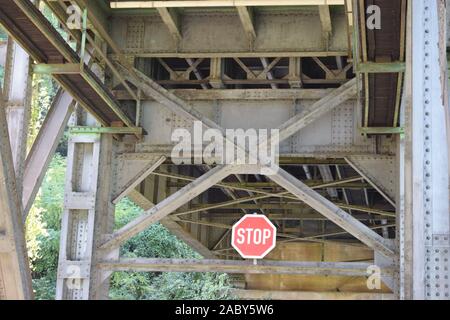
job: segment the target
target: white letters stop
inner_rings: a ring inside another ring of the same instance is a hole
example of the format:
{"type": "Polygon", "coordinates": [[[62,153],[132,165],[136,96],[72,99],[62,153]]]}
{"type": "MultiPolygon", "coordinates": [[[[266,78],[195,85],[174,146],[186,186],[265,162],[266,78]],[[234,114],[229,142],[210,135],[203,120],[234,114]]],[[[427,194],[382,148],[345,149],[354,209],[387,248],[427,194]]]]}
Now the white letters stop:
{"type": "Polygon", "coordinates": [[[246,259],[262,259],[276,246],[276,228],[265,215],[251,214],[247,214],[232,226],[231,244],[242,257],[246,259]]]}
{"type": "Polygon", "coordinates": [[[237,237],[236,242],[239,244],[253,244],[258,245],[262,244],[265,245],[271,238],[271,230],[269,229],[265,229],[243,228],[239,228],[237,231],[237,237]]]}

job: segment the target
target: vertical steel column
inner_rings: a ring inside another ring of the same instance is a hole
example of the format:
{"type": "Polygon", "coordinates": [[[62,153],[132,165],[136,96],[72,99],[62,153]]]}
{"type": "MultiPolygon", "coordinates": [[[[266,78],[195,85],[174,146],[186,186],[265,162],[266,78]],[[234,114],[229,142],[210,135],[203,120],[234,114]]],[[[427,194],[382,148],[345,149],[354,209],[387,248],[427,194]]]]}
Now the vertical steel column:
{"type": "Polygon", "coordinates": [[[26,154],[26,149],[29,121],[31,80],[29,70],[29,56],[10,38],[8,41],[5,68],[4,90],[0,95],[0,205],[0,299],[31,299],[33,295],[31,285],[31,276],[28,263],[21,203],[23,165],[26,154]]]}
{"type": "Polygon", "coordinates": [[[22,179],[27,149],[27,142],[29,123],[31,111],[31,87],[32,81],[30,69],[30,60],[28,54],[16,43],[11,39],[8,40],[7,58],[5,70],[5,83],[4,94],[6,102],[6,114],[9,127],[9,134],[11,142],[11,147],[15,170],[19,195],[22,193],[22,179]]]}
{"type": "Polygon", "coordinates": [[[75,135],[70,138],[69,143],[64,209],[62,221],[60,251],[58,270],[57,291],[57,299],[92,299],[107,298],[108,285],[107,280],[108,276],[100,272],[96,266],[96,261],[102,258],[102,253],[95,250],[104,235],[113,231],[114,217],[114,207],[111,201],[111,181],[112,135],[106,135],[92,134],[90,135],[75,135]]]}
{"type": "Polygon", "coordinates": [[[31,276],[29,267],[25,239],[20,198],[17,191],[13,160],[11,149],[3,97],[0,86],[0,300],[5,299],[31,299],[33,295],[31,287],[31,276]]]}
{"type": "Polygon", "coordinates": [[[442,72],[440,65],[438,8],[436,0],[415,0],[410,2],[412,6],[410,37],[414,35],[411,41],[406,87],[407,94],[405,116],[406,137],[405,144],[405,205],[404,228],[402,238],[404,247],[402,256],[404,268],[403,288],[400,289],[401,298],[410,299],[450,299],[449,280],[450,236],[449,201],[449,177],[445,114],[443,98],[443,89],[441,80],[442,72]]]}

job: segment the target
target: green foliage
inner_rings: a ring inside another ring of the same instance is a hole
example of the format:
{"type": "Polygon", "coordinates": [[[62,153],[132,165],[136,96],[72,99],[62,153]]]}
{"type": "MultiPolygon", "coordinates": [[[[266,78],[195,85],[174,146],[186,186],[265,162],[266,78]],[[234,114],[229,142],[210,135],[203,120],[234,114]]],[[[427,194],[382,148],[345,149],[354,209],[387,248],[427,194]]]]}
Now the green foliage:
{"type": "MultiPolygon", "coordinates": [[[[153,257],[164,258],[178,257],[179,258],[200,258],[189,246],[179,240],[160,224],[154,224],[125,243],[121,248],[121,254],[125,256],[153,257]]],[[[141,214],[142,210],[129,200],[124,198],[116,207],[116,226],[118,229],[141,214]]]]}
{"type": "MultiPolygon", "coordinates": [[[[182,299],[224,299],[229,297],[229,289],[228,278],[225,274],[205,273],[133,273],[117,272],[112,275],[110,294],[111,299],[159,299],[163,300],[182,299]]],[[[121,255],[130,258],[139,257],[200,259],[199,255],[183,242],[179,240],[160,224],[155,224],[150,227],[125,243],[121,249],[121,255]]],[[[116,206],[116,228],[121,227],[139,215],[143,211],[126,198],[116,206]]]]}
{"type": "Polygon", "coordinates": [[[4,70],[4,67],[0,65],[0,85],[3,89],[4,70]]]}
{"type": "Polygon", "coordinates": [[[34,205],[42,210],[41,213],[42,219],[45,223],[48,229],[60,231],[60,223],[63,206],[65,179],[66,163],[66,159],[57,153],[52,161],[48,170],[46,176],[34,205]]]}
{"type": "Polygon", "coordinates": [[[151,299],[166,300],[196,300],[200,299],[204,300],[225,299],[229,299],[229,289],[228,278],[226,274],[210,273],[164,273],[154,279],[150,292],[151,299]]]}
{"type": "Polygon", "coordinates": [[[8,36],[6,32],[0,27],[0,41],[6,41],[8,38],[8,36]]]}
{"type": "Polygon", "coordinates": [[[31,113],[28,144],[31,146],[39,131],[42,125],[46,115],[58,90],[58,86],[57,85],[50,75],[40,75],[34,75],[32,83],[32,92],[31,113]]]}
{"type": "MultiPolygon", "coordinates": [[[[0,27],[0,42],[2,42],[7,41],[8,37],[5,31],[0,27]]],[[[0,84],[3,88],[4,71],[4,66],[1,66],[0,64],[0,84]]]]}
{"type": "Polygon", "coordinates": [[[27,221],[27,246],[29,253],[33,279],[33,287],[35,291],[35,295],[37,299],[54,299],[56,283],[61,218],[63,207],[64,184],[65,178],[65,159],[57,154],[52,161],[36,199],[27,221]]]}

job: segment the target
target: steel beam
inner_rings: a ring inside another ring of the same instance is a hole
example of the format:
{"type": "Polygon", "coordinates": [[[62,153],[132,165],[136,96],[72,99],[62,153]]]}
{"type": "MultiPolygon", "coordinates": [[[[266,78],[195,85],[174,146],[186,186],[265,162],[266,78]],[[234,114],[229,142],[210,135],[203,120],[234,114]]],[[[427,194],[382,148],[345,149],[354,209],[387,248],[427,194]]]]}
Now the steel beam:
{"type": "Polygon", "coordinates": [[[256,37],[256,33],[253,21],[252,9],[245,6],[237,6],[236,8],[241,22],[244,30],[250,42],[253,42],[256,37]]]}
{"type": "Polygon", "coordinates": [[[149,210],[145,211],[143,215],[129,223],[117,231],[104,242],[101,247],[103,249],[109,249],[118,247],[122,243],[136,234],[144,230],[149,226],[165,217],[172,212],[208,189],[215,184],[234,172],[234,168],[231,166],[217,166],[190,184],[186,186],[156,205],[156,206],[149,210]]]}
{"type": "Polygon", "coordinates": [[[0,300],[5,299],[32,299],[33,293],[31,283],[31,273],[29,267],[24,230],[24,226],[22,218],[22,210],[19,196],[17,191],[14,165],[5,111],[5,104],[1,87],[0,89],[0,300]]]}
{"type": "Polygon", "coordinates": [[[358,91],[357,86],[357,78],[351,80],[318,101],[302,112],[293,117],[279,128],[280,131],[279,136],[280,142],[281,142],[293,135],[325,114],[329,112],[344,102],[354,97],[358,91]]]}
{"type": "Polygon", "coordinates": [[[178,42],[182,39],[182,35],[179,29],[179,18],[177,14],[173,9],[163,8],[157,8],[157,10],[161,18],[171,34],[173,36],[174,40],[178,42]]]}
{"type": "Polygon", "coordinates": [[[445,59],[441,59],[446,53],[445,41],[441,40],[446,25],[439,18],[443,13],[440,0],[411,1],[410,26],[408,27],[407,66],[405,89],[406,94],[405,115],[405,159],[405,181],[405,218],[402,222],[401,245],[403,249],[402,276],[400,294],[403,299],[450,299],[450,280],[448,276],[450,253],[449,180],[449,162],[446,120],[447,114],[445,83],[446,76],[445,59]]]}
{"type": "MultiPolygon", "coordinates": [[[[110,36],[122,49],[124,54],[134,57],[204,58],[233,57],[239,58],[250,57],[261,58],[292,57],[347,56],[348,50],[347,38],[340,35],[346,32],[346,15],[342,12],[337,12],[330,16],[334,31],[326,45],[322,39],[321,25],[319,12],[313,12],[299,8],[292,10],[286,8],[282,16],[277,10],[267,11],[257,17],[257,23],[250,24],[250,14],[240,9],[240,13],[233,9],[235,14],[218,15],[213,12],[206,11],[201,14],[195,13],[183,12],[182,23],[178,29],[183,38],[176,42],[173,41],[174,37],[165,24],[157,15],[142,16],[137,19],[133,16],[116,14],[112,14],[112,26],[110,36]],[[132,38],[125,36],[130,33],[134,34],[132,38]],[[153,28],[144,28],[151,24],[153,28]],[[254,39],[249,44],[249,37],[254,39]],[[157,33],[150,31],[157,29],[157,33]]],[[[232,7],[247,7],[244,5],[236,4],[232,7]]],[[[201,1],[206,4],[210,1],[201,1]]]]}
{"type": "Polygon", "coordinates": [[[343,0],[219,0],[197,1],[190,0],[188,1],[111,1],[109,6],[113,9],[133,9],[156,8],[181,7],[222,7],[245,6],[297,6],[320,5],[344,5],[345,1],[343,0]]]}
{"type": "MultiPolygon", "coordinates": [[[[284,176],[279,173],[270,178],[282,186],[298,197],[302,196],[304,191],[299,193],[299,189],[306,188],[308,195],[305,202],[309,204],[314,204],[313,208],[325,215],[344,229],[376,250],[387,256],[394,256],[394,249],[391,243],[374,232],[342,210],[304,185],[299,181],[291,176],[284,176]]],[[[294,134],[299,130],[314,121],[317,117],[329,111],[330,106],[334,107],[354,96],[357,92],[356,79],[350,81],[320,101],[320,107],[311,108],[293,118],[281,127],[280,134],[280,140],[285,139],[294,134]]],[[[210,127],[218,129],[223,133],[223,129],[193,109],[186,106],[185,102],[165,90],[149,79],[144,75],[137,72],[139,76],[146,84],[144,85],[140,84],[143,91],[152,96],[163,104],[167,106],[173,111],[193,121],[202,121],[206,127],[210,127]]],[[[144,229],[139,221],[134,221],[127,230],[120,232],[124,235],[132,229],[138,227],[137,232],[131,232],[132,235],[144,229]]],[[[122,240],[129,238],[123,235],[123,239],[116,235],[116,241],[110,240],[108,246],[118,245],[122,240]]],[[[275,168],[274,171],[284,172],[282,169],[275,168]]]]}
{"type": "MultiPolygon", "coordinates": [[[[160,223],[179,239],[183,241],[198,253],[202,256],[207,259],[213,259],[217,256],[211,251],[203,244],[195,238],[180,225],[175,221],[173,220],[171,216],[166,216],[165,218],[161,219],[160,223]]],[[[127,197],[132,201],[144,210],[149,210],[154,207],[154,204],[138,191],[134,190],[127,197]]]]}
{"type": "MultiPolygon", "coordinates": [[[[202,91],[195,89],[174,89],[169,91],[182,99],[189,101],[228,100],[311,100],[317,100],[323,98],[334,89],[280,89],[276,90],[268,89],[235,89],[231,90],[225,89],[216,89],[202,90],[202,91]]],[[[118,100],[133,100],[133,98],[130,94],[123,90],[115,90],[113,92],[118,100]]],[[[141,100],[153,100],[152,96],[143,95],[141,100]]],[[[299,78],[298,74],[296,78],[292,76],[292,81],[299,78]]],[[[218,82],[221,79],[217,79],[218,82]]]]}
{"type": "Polygon", "coordinates": [[[388,257],[391,257],[395,255],[395,250],[393,245],[389,240],[385,239],[360,222],[325,198],[282,169],[280,168],[275,175],[268,175],[268,178],[275,182],[296,196],[317,211],[370,247],[388,257]]]}
{"type": "Polygon", "coordinates": [[[363,62],[365,63],[360,63],[357,65],[357,69],[355,71],[358,73],[373,73],[371,74],[378,73],[403,73],[405,70],[405,63],[403,62],[392,62],[386,63],[376,62],[378,63],[372,62],[363,62]]]}
{"type": "Polygon", "coordinates": [[[92,299],[102,299],[106,298],[108,284],[106,280],[108,275],[99,271],[96,264],[97,259],[115,258],[118,252],[100,252],[96,250],[103,236],[112,232],[114,225],[113,213],[114,207],[111,202],[110,191],[112,183],[111,178],[112,135],[89,135],[83,136],[77,135],[70,138],[69,143],[68,160],[66,176],[66,186],[62,221],[56,294],[57,299],[83,300],[92,299]]]}
{"type": "MultiPolygon", "coordinates": [[[[280,274],[326,276],[367,276],[367,270],[371,264],[367,263],[343,262],[305,262],[283,261],[272,261],[260,260],[256,266],[252,261],[220,260],[177,259],[160,259],[144,258],[130,259],[122,258],[117,261],[105,261],[101,262],[100,267],[106,270],[114,271],[145,272],[215,272],[235,274],[280,274]]],[[[392,274],[394,270],[386,269],[381,273],[392,274]]]]}
{"type": "Polygon", "coordinates": [[[329,5],[319,5],[319,12],[322,28],[323,37],[326,42],[327,46],[333,30],[332,27],[332,22],[330,13],[330,9],[329,5]]]}
{"type": "Polygon", "coordinates": [[[38,191],[45,176],[48,167],[63,134],[68,121],[75,106],[75,102],[71,96],[66,92],[60,90],[55,97],[30,151],[26,157],[23,181],[23,190],[22,201],[24,218],[27,216],[38,191]]]}
{"type": "Polygon", "coordinates": [[[10,38],[8,41],[8,46],[7,61],[5,69],[5,90],[4,94],[6,99],[6,114],[9,127],[9,134],[11,142],[12,154],[16,173],[17,185],[17,189],[20,198],[22,193],[22,183],[24,168],[24,163],[27,151],[27,142],[29,127],[29,123],[31,111],[31,97],[32,75],[30,68],[30,59],[27,53],[15,42],[10,38]]]}
{"type": "Polygon", "coordinates": [[[70,127],[70,134],[102,134],[125,135],[136,135],[140,136],[143,132],[143,129],[139,127],[99,127],[79,126],[70,127]]]}
{"type": "Polygon", "coordinates": [[[165,161],[166,157],[162,156],[155,162],[150,162],[140,171],[133,177],[130,178],[126,184],[121,187],[113,197],[113,203],[116,204],[131,192],[145,179],[165,161]]]}
{"type": "Polygon", "coordinates": [[[301,291],[281,291],[259,290],[251,290],[233,289],[231,293],[240,299],[249,300],[247,299],[254,300],[395,300],[395,294],[368,293],[348,292],[323,292],[301,291]]]}
{"type": "Polygon", "coordinates": [[[77,74],[81,73],[81,65],[77,63],[66,63],[64,64],[35,64],[31,67],[33,67],[33,72],[36,74],[46,74],[50,75],[61,74],[77,74]]]}

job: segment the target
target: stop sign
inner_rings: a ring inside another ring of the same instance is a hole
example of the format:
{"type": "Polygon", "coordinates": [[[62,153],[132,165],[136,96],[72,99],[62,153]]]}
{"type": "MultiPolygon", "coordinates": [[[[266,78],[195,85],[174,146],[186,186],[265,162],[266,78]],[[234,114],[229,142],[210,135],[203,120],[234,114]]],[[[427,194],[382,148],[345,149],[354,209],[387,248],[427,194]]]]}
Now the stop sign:
{"type": "Polygon", "coordinates": [[[276,241],[276,228],[265,215],[248,214],[239,220],[232,228],[232,245],[239,253],[243,258],[250,259],[262,259],[275,247],[276,241]]]}

